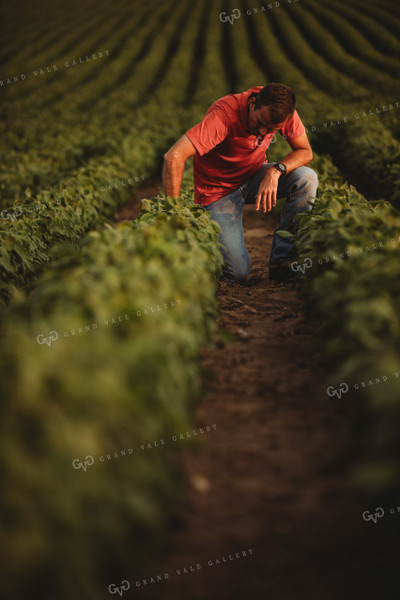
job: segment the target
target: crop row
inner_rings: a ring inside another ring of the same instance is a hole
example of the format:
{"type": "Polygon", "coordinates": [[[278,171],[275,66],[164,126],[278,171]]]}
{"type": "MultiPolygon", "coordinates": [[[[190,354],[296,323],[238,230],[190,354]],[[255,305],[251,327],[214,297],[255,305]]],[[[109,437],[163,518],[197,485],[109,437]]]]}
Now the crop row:
{"type": "MultiPolygon", "coordinates": [[[[384,14],[375,3],[361,2],[357,1],[356,6],[351,6],[344,0],[329,0],[328,6],[335,10],[341,14],[354,24],[361,33],[380,51],[391,56],[397,56],[400,49],[400,43],[398,37],[398,32],[394,35],[390,33],[391,24],[395,25],[396,19],[388,14],[384,14]]],[[[392,11],[395,10],[396,3],[392,3],[392,11]]]]}
{"type": "MultiPolygon", "coordinates": [[[[327,68],[335,68],[337,72],[345,74],[353,80],[353,88],[358,84],[369,89],[373,80],[375,87],[375,95],[391,94],[400,92],[400,86],[395,78],[400,72],[400,61],[381,55],[381,62],[376,68],[370,60],[363,61],[349,53],[342,45],[341,38],[337,39],[331,32],[331,18],[328,19],[329,27],[317,18],[320,12],[313,3],[307,11],[304,5],[287,6],[286,17],[295,23],[303,38],[307,40],[311,47],[327,64],[327,68]],[[391,65],[391,73],[384,72],[391,65]]],[[[342,36],[344,30],[341,28],[342,36]]]]}
{"type": "MultiPolygon", "coordinates": [[[[23,36],[25,43],[21,45],[21,40],[16,46],[17,52],[12,53],[12,43],[7,45],[6,60],[2,60],[0,70],[3,80],[12,74],[28,73],[35,69],[45,68],[57,62],[66,60],[70,54],[86,54],[100,43],[101,47],[105,43],[114,45],[118,40],[123,30],[124,23],[129,23],[133,25],[140,10],[132,11],[132,7],[124,1],[118,1],[110,14],[105,6],[100,7],[92,3],[81,7],[78,14],[70,10],[62,19],[62,6],[55,11],[58,17],[52,27],[48,27],[48,21],[44,21],[31,32],[32,39],[30,39],[26,23],[19,34],[23,36]],[[26,51],[29,43],[29,53],[26,51]]],[[[5,86],[15,100],[23,94],[26,87],[30,88],[29,77],[23,87],[11,85],[5,86]]]]}
{"type": "MultiPolygon", "coordinates": [[[[281,50],[289,44],[286,34],[281,41],[285,22],[296,37],[303,37],[286,10],[276,11],[275,21],[261,15],[239,19],[233,28],[210,15],[206,18],[207,10],[221,10],[227,3],[202,1],[194,7],[184,5],[174,12],[170,2],[153,11],[153,6],[140,8],[131,23],[142,25],[131,44],[118,43],[131,31],[128,25],[114,36],[114,49],[119,46],[117,57],[101,66],[99,61],[86,72],[86,65],[79,68],[74,86],[64,78],[50,81],[43,91],[44,102],[50,102],[60,94],[68,108],[58,114],[57,104],[45,118],[35,118],[39,106],[29,108],[21,98],[10,109],[9,118],[14,117],[2,151],[2,215],[14,215],[15,219],[0,219],[1,256],[0,260],[1,294],[4,300],[9,295],[10,285],[23,285],[51,259],[53,244],[64,240],[76,242],[85,231],[111,217],[117,205],[127,199],[127,189],[104,193],[101,189],[113,187],[114,182],[142,177],[160,167],[160,158],[167,147],[192,124],[200,120],[211,101],[227,92],[227,85],[235,82],[239,91],[257,83],[280,79],[285,72],[285,81],[293,86],[299,98],[299,111],[306,125],[320,117],[322,105],[327,116],[343,112],[343,105],[304,77],[302,65],[294,66],[281,50]],[[224,42],[232,59],[232,74],[227,77],[225,71],[224,42]],[[32,215],[24,206],[32,204],[48,208],[32,215]],[[89,106],[90,102],[95,103],[91,111],[79,112],[78,106],[89,106]],[[254,60],[248,62],[247,55],[252,55],[254,60]],[[162,105],[162,118],[155,118],[160,112],[162,105]],[[146,24],[142,20],[150,13],[146,24]],[[205,39],[202,49],[199,40],[205,39]]],[[[329,151],[328,142],[348,153],[354,152],[360,166],[368,163],[367,179],[373,181],[377,192],[396,202],[397,179],[395,160],[390,154],[399,145],[382,124],[376,123],[381,139],[387,140],[379,153],[362,132],[353,140],[351,126],[342,127],[343,139],[337,140],[326,136],[320,146],[329,151]],[[386,167],[382,177],[381,165],[386,167]]],[[[315,52],[303,40],[305,61],[313,65],[315,52]]],[[[250,5],[249,0],[241,0],[244,14],[250,5]]],[[[321,72],[326,70],[326,62],[320,57],[321,72]]]]}
{"type": "Polygon", "coordinates": [[[140,219],[91,233],[81,241],[79,250],[64,247],[60,262],[40,278],[33,298],[20,291],[12,307],[1,315],[0,387],[1,405],[1,512],[5,517],[1,543],[7,546],[0,568],[3,591],[10,600],[26,600],[40,593],[41,599],[69,600],[73,597],[100,598],[115,577],[146,577],[162,544],[161,538],[179,495],[180,479],[177,467],[178,443],[190,428],[194,405],[199,389],[199,350],[212,339],[216,306],[215,288],[221,272],[222,257],[219,249],[218,226],[193,200],[193,192],[187,190],[177,202],[165,202],[161,197],[143,201],[140,219]]]}
{"type": "MultiPolygon", "coordinates": [[[[180,12],[167,3],[153,11],[154,6],[143,7],[106,41],[111,45],[110,56],[104,61],[97,60],[78,68],[72,78],[65,70],[49,76],[41,91],[39,81],[16,86],[14,92],[25,96],[18,101],[10,91],[9,99],[13,101],[12,112],[6,115],[5,124],[12,119],[11,134],[4,133],[4,150],[1,156],[3,168],[2,194],[7,204],[12,196],[29,186],[34,193],[56,183],[55,178],[61,174],[68,173],[96,153],[115,153],[119,142],[128,123],[127,116],[133,108],[145,104],[142,81],[153,77],[153,87],[170,66],[167,61],[163,67],[163,51],[172,43],[179,43],[179,37],[183,29],[180,19],[194,32],[199,12],[183,5],[180,12]],[[119,124],[124,123],[124,128],[115,128],[112,117],[116,108],[112,94],[121,90],[121,85],[125,95],[129,91],[130,104],[121,106],[118,114],[119,124]],[[104,123],[104,106],[111,119],[104,123]],[[39,116],[45,105],[46,119],[39,116]],[[136,71],[140,62],[143,68],[136,71]]],[[[307,80],[310,76],[316,86],[335,93],[335,101],[329,103],[333,107],[338,106],[336,99],[340,97],[340,108],[357,98],[371,98],[348,78],[343,79],[342,94],[338,93],[338,71],[334,69],[307,44],[301,31],[292,22],[292,16],[296,16],[296,6],[289,6],[287,10],[277,11],[273,21],[257,18],[239,20],[231,30],[219,23],[219,43],[224,43],[224,36],[230,40],[237,67],[244,75],[237,73],[236,81],[250,80],[246,77],[244,45],[248,43],[239,32],[245,26],[254,29],[260,28],[261,41],[257,61],[265,66],[257,74],[257,82],[262,70],[266,79],[280,79],[283,71],[288,81],[297,80],[296,89],[306,88],[309,95],[307,104],[318,103],[320,97],[325,99],[324,106],[331,113],[325,92],[317,94],[307,80]],[[300,86],[297,74],[292,77],[293,66],[285,55],[287,51],[291,58],[297,41],[301,44],[302,52],[295,51],[298,74],[305,84],[300,86]],[[277,39],[270,25],[275,25],[279,34],[277,39]],[[291,28],[290,36],[285,35],[287,27],[291,28]],[[326,77],[331,81],[334,89],[327,84],[326,77]]],[[[30,59],[31,66],[40,58],[43,62],[58,54],[55,48],[46,48],[46,53],[30,59]]],[[[181,41],[178,53],[188,52],[195,37],[194,33],[185,44],[181,41]]],[[[204,2],[202,12],[218,10],[218,3],[204,2]]],[[[88,45],[96,42],[85,38],[86,47],[76,45],[75,52],[87,52],[88,45]]],[[[209,17],[209,27],[213,26],[213,19],[209,17]]],[[[103,35],[94,28],[95,36],[103,35]]],[[[249,43],[253,33],[249,30],[249,43]]],[[[110,25],[105,20],[104,28],[110,25]]],[[[208,29],[202,33],[207,37],[208,29]]],[[[376,95],[376,76],[374,82],[376,95]]]]}
{"type": "Polygon", "coordinates": [[[373,20],[381,25],[392,33],[397,39],[400,34],[400,13],[397,1],[395,0],[383,0],[378,6],[373,2],[362,2],[362,0],[352,0],[351,5],[360,10],[362,14],[367,14],[373,20]]]}
{"type": "Polygon", "coordinates": [[[304,77],[325,92],[332,94],[333,98],[337,100],[342,97],[346,98],[348,102],[361,102],[366,100],[370,95],[370,91],[366,88],[354,82],[352,78],[341,72],[336,69],[321,56],[319,52],[314,51],[295,23],[288,17],[289,11],[271,11],[269,17],[280,41],[282,49],[290,61],[294,63],[298,69],[300,69],[304,77]]]}
{"type": "MultiPolygon", "coordinates": [[[[80,169],[74,177],[65,180],[58,190],[40,192],[33,198],[28,188],[25,201],[1,213],[2,217],[0,225],[0,302],[4,303],[9,299],[10,293],[14,288],[28,283],[39,270],[53,258],[54,245],[60,242],[77,242],[84,233],[113,216],[117,205],[127,198],[128,184],[134,185],[134,174],[129,172],[129,164],[116,158],[96,162],[95,168],[91,169],[89,165],[80,169]],[[120,186],[121,179],[125,183],[125,187],[120,186]]],[[[141,147],[142,151],[147,150],[142,142],[141,147]]]]}
{"type": "MultiPolygon", "coordinates": [[[[346,52],[348,57],[356,56],[367,64],[379,69],[384,73],[397,77],[399,73],[400,65],[400,61],[396,55],[384,54],[376,49],[367,37],[363,36],[357,28],[356,24],[342,16],[340,12],[326,6],[323,6],[315,0],[307,0],[302,6],[306,6],[325,28],[325,34],[327,30],[333,34],[346,52]]],[[[354,77],[358,77],[358,71],[352,71],[354,77]]],[[[363,4],[363,12],[367,9],[365,1],[363,4]]],[[[335,61],[335,54],[328,57],[335,61]]],[[[377,71],[374,72],[374,82],[377,75],[377,71]]],[[[373,10],[375,14],[377,9],[375,4],[373,10]]]]}
{"type": "MultiPolygon", "coordinates": [[[[4,47],[0,61],[0,68],[3,72],[3,64],[7,65],[25,59],[27,55],[26,48],[38,50],[46,46],[51,48],[52,41],[59,39],[60,33],[76,24],[76,13],[71,3],[56,8],[50,3],[43,3],[33,11],[28,3],[23,7],[23,3],[19,3],[17,14],[13,14],[13,7],[9,5],[4,12],[4,30],[2,34],[4,47]]],[[[95,8],[94,0],[89,0],[82,9],[84,18],[88,18],[95,8]]],[[[97,10],[100,4],[97,3],[97,10]]]]}
{"type": "MultiPolygon", "coordinates": [[[[144,110],[146,106],[147,128],[155,116],[147,117],[156,109],[159,101],[167,95],[169,101],[168,111],[172,112],[174,100],[185,90],[189,72],[186,67],[180,71],[176,61],[172,61],[168,70],[169,86],[164,75],[157,102],[153,94],[147,94],[146,89],[150,79],[161,80],[159,74],[165,42],[163,28],[167,22],[166,33],[173,42],[176,28],[179,24],[179,12],[171,18],[167,18],[172,12],[168,2],[160,13],[155,13],[135,38],[135,43],[126,44],[126,50],[114,58],[111,51],[109,57],[98,59],[95,64],[101,65],[99,76],[87,83],[80,80],[87,69],[86,65],[79,67],[78,73],[81,86],[69,93],[68,80],[59,82],[63,103],[60,114],[54,105],[44,120],[40,107],[26,106],[23,101],[11,104],[9,117],[4,120],[5,128],[9,119],[9,133],[4,132],[4,145],[1,154],[1,184],[2,208],[7,208],[13,200],[20,201],[26,187],[30,187],[33,194],[57,184],[65,175],[69,175],[83,163],[97,156],[122,156],[127,146],[134,144],[137,136],[141,136],[144,110]],[[129,78],[121,88],[115,83],[129,71],[129,78]],[[90,102],[90,111],[81,111],[81,104],[90,102]],[[95,98],[99,104],[98,108],[93,107],[95,98]],[[164,22],[159,21],[164,16],[164,22]]],[[[196,20],[192,19],[186,28],[179,27],[184,33],[182,40],[183,51],[178,58],[180,64],[185,63],[185,53],[189,50],[197,28],[196,20]]],[[[42,101],[55,93],[49,81],[42,95],[42,101]]],[[[163,120],[155,125],[157,130],[170,124],[163,120]]],[[[195,17],[198,9],[192,9],[195,17]]]]}
{"type": "Polygon", "coordinates": [[[400,142],[394,138],[382,123],[380,119],[375,117],[368,120],[368,114],[364,119],[362,111],[359,119],[340,127],[327,129],[322,135],[317,136],[318,144],[327,152],[330,148],[338,165],[350,174],[356,174],[368,188],[370,194],[377,198],[383,198],[393,204],[396,208],[400,210],[400,142]]]}
{"type": "Polygon", "coordinates": [[[301,216],[295,240],[298,251],[297,266],[307,310],[319,320],[318,345],[334,378],[330,395],[345,408],[353,427],[353,457],[356,467],[353,474],[357,482],[364,490],[374,494],[397,491],[400,473],[397,459],[400,451],[400,411],[398,375],[400,363],[400,304],[400,276],[398,256],[400,247],[400,219],[398,211],[386,200],[369,202],[352,187],[340,181],[340,176],[325,159],[320,159],[316,166],[320,174],[320,189],[313,210],[301,216]]]}
{"type": "MultiPolygon", "coordinates": [[[[27,185],[35,192],[56,184],[62,176],[69,173],[93,156],[120,153],[121,140],[128,131],[133,119],[128,117],[132,110],[132,96],[130,101],[119,105],[114,101],[107,106],[107,125],[104,111],[80,111],[79,102],[104,98],[104,81],[112,81],[114,71],[124,65],[128,66],[140,48],[141,36],[137,34],[135,43],[127,46],[129,51],[126,57],[118,57],[118,52],[114,55],[116,40],[111,49],[104,48],[101,57],[97,47],[94,48],[96,59],[86,64],[72,67],[78,69],[73,74],[61,66],[58,72],[61,78],[54,80],[57,73],[41,75],[42,81],[32,81],[32,99],[13,100],[10,94],[8,110],[4,119],[4,145],[0,156],[2,173],[1,193],[3,203],[14,197],[18,200],[18,195],[27,185]],[[63,106],[54,105],[54,97],[59,93],[63,106]],[[76,90],[70,94],[71,85],[76,90]],[[91,80],[90,76],[95,74],[96,78],[91,80]],[[36,99],[36,104],[31,100],[36,99]]],[[[128,33],[133,34],[135,22],[128,27],[128,33]]],[[[139,74],[137,85],[143,84],[139,74]]],[[[29,91],[24,89],[25,95],[29,91]]]]}
{"type": "MultiPolygon", "coordinates": [[[[180,135],[183,121],[189,124],[194,115],[193,111],[188,118],[188,109],[177,110],[175,101],[185,90],[185,78],[176,80],[176,73],[188,74],[190,67],[190,57],[181,52],[164,81],[163,89],[154,93],[152,98],[137,115],[134,126],[124,134],[126,123],[120,112],[130,101],[129,93],[116,95],[113,105],[114,128],[108,131],[107,140],[119,146],[119,153],[92,158],[88,163],[61,180],[58,186],[35,193],[28,189],[24,197],[17,202],[18,210],[14,210],[11,204],[0,215],[18,215],[16,219],[1,219],[0,224],[0,236],[2,240],[0,266],[1,280],[1,292],[4,300],[9,294],[11,284],[20,285],[28,282],[37,271],[52,258],[52,245],[63,240],[76,242],[84,232],[102,222],[105,217],[111,217],[118,204],[127,199],[130,186],[115,188],[115,182],[141,179],[152,171],[167,145],[180,135]],[[168,93],[171,101],[163,110],[163,119],[148,130],[164,93],[168,93]],[[39,211],[32,214],[29,209],[32,205],[42,207],[39,211]]],[[[192,31],[189,26],[184,35],[190,38],[192,31]]],[[[198,118],[203,113],[197,108],[198,118]]],[[[93,149],[96,145],[96,138],[93,138],[93,149]]]]}

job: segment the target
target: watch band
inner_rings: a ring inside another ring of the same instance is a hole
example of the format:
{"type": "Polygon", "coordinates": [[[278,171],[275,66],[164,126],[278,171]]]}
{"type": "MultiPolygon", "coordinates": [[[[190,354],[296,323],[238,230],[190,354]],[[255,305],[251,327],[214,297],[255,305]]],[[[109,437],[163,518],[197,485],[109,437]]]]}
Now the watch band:
{"type": "Polygon", "coordinates": [[[281,174],[283,177],[286,173],[287,169],[286,170],[286,165],[283,164],[285,163],[277,163],[273,165],[281,174]]]}

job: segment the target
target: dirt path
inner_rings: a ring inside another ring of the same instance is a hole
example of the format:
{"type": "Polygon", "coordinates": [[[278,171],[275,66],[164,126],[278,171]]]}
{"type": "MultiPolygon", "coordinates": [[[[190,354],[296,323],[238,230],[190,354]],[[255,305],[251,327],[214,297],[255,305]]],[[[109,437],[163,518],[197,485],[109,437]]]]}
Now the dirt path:
{"type": "Polygon", "coordinates": [[[126,596],[150,600],[334,600],[397,599],[400,579],[398,545],[391,520],[375,526],[362,520],[363,511],[371,508],[366,500],[356,497],[348,487],[342,467],[334,467],[349,437],[340,402],[329,398],[325,392],[332,379],[322,368],[312,344],[315,326],[304,318],[297,289],[292,285],[269,282],[267,263],[276,221],[270,216],[258,214],[252,205],[246,205],[244,213],[245,236],[251,259],[251,274],[245,285],[222,282],[218,292],[220,306],[218,326],[232,333],[233,342],[225,345],[222,339],[215,350],[203,353],[205,396],[198,404],[195,427],[211,426],[211,431],[204,435],[204,449],[198,453],[183,450],[182,458],[187,485],[185,502],[179,509],[179,521],[169,539],[169,552],[158,572],[143,574],[147,584],[140,580],[126,596]],[[168,576],[157,582],[156,575],[167,572],[168,576]]]}

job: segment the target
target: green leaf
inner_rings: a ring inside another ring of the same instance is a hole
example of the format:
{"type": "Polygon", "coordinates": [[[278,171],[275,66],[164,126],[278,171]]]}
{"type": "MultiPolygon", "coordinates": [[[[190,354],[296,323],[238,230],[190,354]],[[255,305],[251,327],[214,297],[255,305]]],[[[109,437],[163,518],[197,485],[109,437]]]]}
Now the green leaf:
{"type": "Polygon", "coordinates": [[[289,238],[294,237],[294,234],[286,230],[281,230],[276,232],[277,234],[284,238],[289,238]]]}

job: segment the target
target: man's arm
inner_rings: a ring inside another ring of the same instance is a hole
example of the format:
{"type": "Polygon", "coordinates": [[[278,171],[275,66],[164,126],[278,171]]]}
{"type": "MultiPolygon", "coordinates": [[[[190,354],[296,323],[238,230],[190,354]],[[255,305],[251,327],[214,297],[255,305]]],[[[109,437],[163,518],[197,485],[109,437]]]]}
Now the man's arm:
{"type": "MultiPolygon", "coordinates": [[[[292,151],[280,161],[286,165],[288,173],[299,167],[307,164],[313,159],[313,153],[306,133],[293,140],[286,139],[292,151]]],[[[266,173],[260,185],[256,200],[255,209],[259,210],[261,203],[263,208],[263,212],[270,211],[276,204],[276,196],[279,178],[281,175],[277,169],[273,168],[269,168],[266,173]]]]}
{"type": "Polygon", "coordinates": [[[164,156],[163,177],[163,185],[166,197],[171,196],[175,198],[179,196],[181,187],[184,168],[185,163],[188,158],[196,153],[196,149],[190,140],[185,134],[172,146],[164,156]]]}
{"type": "Polygon", "coordinates": [[[304,166],[310,162],[313,157],[313,153],[306,132],[304,134],[293,140],[287,139],[287,141],[292,150],[287,156],[283,158],[282,162],[286,165],[288,174],[291,171],[300,166],[304,166]]]}

